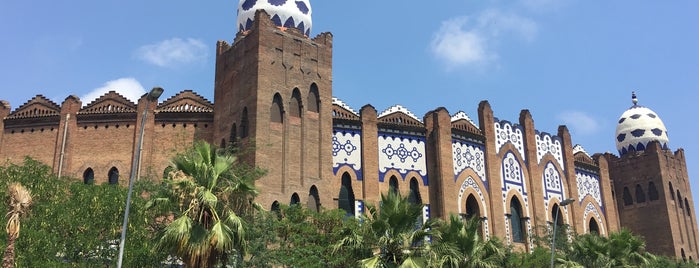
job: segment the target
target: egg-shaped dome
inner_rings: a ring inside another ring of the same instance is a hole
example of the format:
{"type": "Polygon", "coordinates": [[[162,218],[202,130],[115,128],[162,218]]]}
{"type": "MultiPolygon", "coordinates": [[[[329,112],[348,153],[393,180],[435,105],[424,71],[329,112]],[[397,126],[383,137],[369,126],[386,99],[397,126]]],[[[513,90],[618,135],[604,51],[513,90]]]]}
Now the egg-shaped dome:
{"type": "Polygon", "coordinates": [[[668,149],[668,145],[669,141],[666,128],[659,116],[655,112],[648,108],[639,105],[634,92],[632,99],[634,105],[624,112],[620,118],[616,130],[616,146],[621,156],[629,152],[645,150],[650,142],[654,141],[658,141],[660,145],[663,149],[668,149]]]}
{"type": "Polygon", "coordinates": [[[246,31],[251,28],[254,20],[255,12],[262,9],[266,11],[274,23],[279,27],[296,28],[306,35],[310,35],[312,24],[311,16],[312,12],[309,0],[240,0],[238,10],[237,24],[240,31],[246,31]]]}

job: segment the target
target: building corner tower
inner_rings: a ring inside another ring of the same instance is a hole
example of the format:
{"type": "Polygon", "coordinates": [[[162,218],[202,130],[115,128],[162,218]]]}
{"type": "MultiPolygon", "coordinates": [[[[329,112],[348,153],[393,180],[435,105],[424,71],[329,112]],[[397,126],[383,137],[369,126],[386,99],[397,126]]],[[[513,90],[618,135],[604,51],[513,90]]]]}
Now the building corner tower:
{"type": "Polygon", "coordinates": [[[311,7],[309,1],[259,1],[241,0],[238,7],[237,36],[231,45],[222,40],[217,43],[214,99],[217,107],[214,113],[214,143],[224,146],[234,142],[249,152],[246,158],[250,163],[267,171],[266,175],[255,183],[262,194],[255,200],[268,209],[282,204],[295,204],[300,203],[317,210],[321,205],[330,206],[333,198],[328,194],[332,171],[331,142],[332,134],[332,33],[322,33],[313,38],[308,37],[311,32],[311,7]]]}
{"type": "Polygon", "coordinates": [[[610,176],[613,182],[620,221],[620,225],[645,238],[647,250],[655,254],[678,257],[687,260],[696,260],[699,255],[697,235],[697,226],[687,169],[683,150],[679,149],[673,153],[669,148],[667,130],[657,114],[648,108],[639,105],[635,93],[632,96],[633,106],[626,110],[619,119],[616,131],[616,144],[620,157],[608,153],[604,154],[609,164],[610,176]]]}

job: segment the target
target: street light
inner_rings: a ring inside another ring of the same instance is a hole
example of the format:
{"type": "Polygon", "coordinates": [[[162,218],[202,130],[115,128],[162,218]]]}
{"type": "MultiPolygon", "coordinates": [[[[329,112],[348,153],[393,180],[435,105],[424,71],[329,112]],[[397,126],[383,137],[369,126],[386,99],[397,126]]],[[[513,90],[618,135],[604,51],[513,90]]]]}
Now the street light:
{"type": "MultiPolygon", "coordinates": [[[[557,220],[559,213],[558,209],[555,213],[553,225],[553,234],[552,238],[551,255],[551,268],[554,268],[555,246],[555,240],[556,234],[557,220]]],[[[568,198],[559,203],[559,207],[564,207],[574,202],[576,200],[569,198],[568,198]]]]}
{"type": "Polygon", "coordinates": [[[131,168],[131,173],[129,181],[129,185],[125,209],[121,235],[117,267],[121,268],[122,264],[127,228],[132,192],[138,166],[140,162],[141,150],[143,141],[145,124],[146,121],[148,108],[151,102],[156,102],[163,92],[164,90],[160,87],[155,87],[146,95],[146,104],[142,115],[140,133],[134,158],[131,168]]]}

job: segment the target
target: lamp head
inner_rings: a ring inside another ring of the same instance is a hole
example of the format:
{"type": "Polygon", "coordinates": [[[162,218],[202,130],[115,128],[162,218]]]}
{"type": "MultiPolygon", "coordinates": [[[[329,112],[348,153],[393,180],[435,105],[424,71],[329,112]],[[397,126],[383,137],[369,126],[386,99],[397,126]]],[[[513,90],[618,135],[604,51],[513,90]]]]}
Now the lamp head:
{"type": "Polygon", "coordinates": [[[566,206],[574,202],[576,200],[574,199],[569,198],[564,200],[558,205],[562,206],[566,206]]]}
{"type": "Polygon", "coordinates": [[[151,91],[147,94],[147,99],[150,101],[156,101],[162,94],[164,90],[163,88],[159,87],[153,87],[151,91]]]}

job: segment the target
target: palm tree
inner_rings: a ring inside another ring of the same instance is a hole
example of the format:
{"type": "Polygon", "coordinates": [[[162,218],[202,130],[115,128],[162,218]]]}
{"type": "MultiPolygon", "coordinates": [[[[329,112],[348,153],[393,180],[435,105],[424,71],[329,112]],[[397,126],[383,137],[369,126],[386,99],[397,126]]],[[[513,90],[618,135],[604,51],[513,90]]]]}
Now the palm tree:
{"type": "Polygon", "coordinates": [[[8,186],[9,202],[9,211],[7,215],[8,219],[6,230],[8,234],[8,244],[4,253],[3,260],[3,268],[14,267],[15,257],[15,240],[19,237],[20,225],[20,218],[28,212],[32,201],[31,192],[19,183],[13,183],[8,186]]]}
{"type": "Polygon", "coordinates": [[[655,260],[655,256],[645,251],[645,245],[644,241],[627,230],[623,230],[619,232],[610,234],[608,238],[603,237],[595,234],[587,234],[576,237],[572,242],[566,251],[565,259],[559,259],[557,263],[570,263],[572,261],[585,267],[650,267],[655,260]]]}
{"type": "Polygon", "coordinates": [[[505,253],[503,245],[496,239],[484,240],[480,233],[480,228],[481,222],[479,218],[473,218],[466,221],[462,220],[459,216],[452,214],[447,224],[441,228],[441,239],[439,243],[449,245],[454,249],[449,249],[439,254],[437,261],[440,267],[476,267],[480,268],[501,267],[505,257],[505,253]]]}
{"type": "Polygon", "coordinates": [[[361,267],[427,267],[427,262],[431,249],[430,239],[439,239],[437,221],[429,220],[423,223],[422,218],[422,205],[412,203],[398,193],[390,191],[386,195],[382,194],[381,198],[380,211],[373,206],[367,205],[370,217],[363,219],[363,223],[357,232],[352,232],[339,241],[334,247],[334,252],[347,248],[358,251],[369,249],[373,252],[371,256],[360,261],[361,267]]]}
{"type": "Polygon", "coordinates": [[[156,198],[150,206],[159,203],[171,204],[171,211],[166,212],[175,220],[166,226],[160,235],[156,250],[165,250],[180,258],[187,267],[208,267],[227,262],[231,256],[243,257],[246,250],[245,232],[243,220],[235,211],[243,211],[251,204],[256,192],[246,179],[238,178],[232,170],[236,162],[235,157],[218,153],[214,147],[207,143],[197,142],[192,149],[173,158],[172,163],[174,169],[165,180],[167,187],[163,197],[156,198]],[[244,205],[235,203],[245,201],[244,205]]]}

